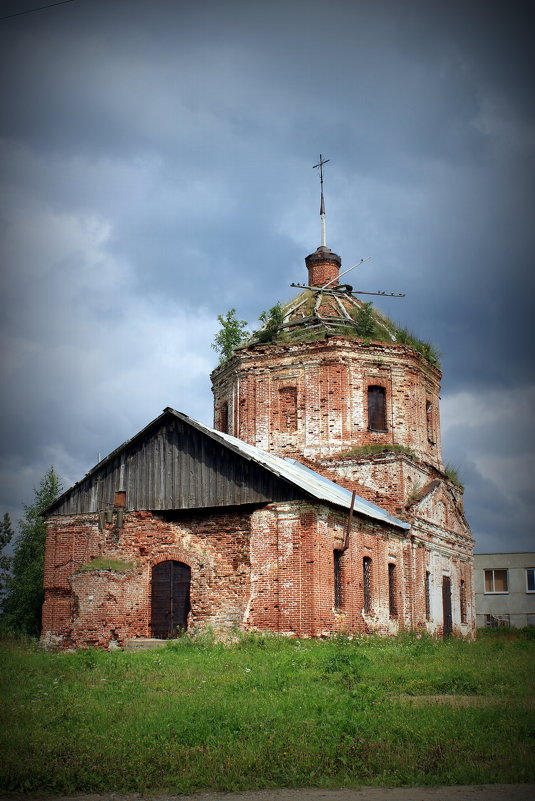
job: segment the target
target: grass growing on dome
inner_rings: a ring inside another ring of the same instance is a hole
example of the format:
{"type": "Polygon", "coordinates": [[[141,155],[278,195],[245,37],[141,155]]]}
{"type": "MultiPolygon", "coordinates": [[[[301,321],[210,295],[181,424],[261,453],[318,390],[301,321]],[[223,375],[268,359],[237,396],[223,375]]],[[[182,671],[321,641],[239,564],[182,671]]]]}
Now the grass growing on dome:
{"type": "MultiPolygon", "coordinates": [[[[235,308],[225,314],[217,316],[221,326],[212,347],[220,353],[220,365],[230,359],[238,348],[266,344],[278,344],[301,343],[320,341],[328,335],[360,340],[366,347],[375,342],[391,344],[395,343],[405,345],[417,351],[433,366],[440,367],[440,352],[434,344],[420,339],[407,328],[397,324],[373,306],[371,302],[361,303],[352,313],[352,323],[340,316],[340,324],[329,328],[328,323],[321,323],[320,318],[315,318],[315,325],[321,326],[319,330],[306,324],[288,327],[284,323],[285,315],[292,306],[278,302],[268,310],[261,313],[259,317],[260,327],[249,336],[246,330],[247,322],[237,320],[235,308]]],[[[309,315],[314,317],[313,308],[314,303],[312,295],[301,308],[309,315]]]]}
{"type": "Polygon", "coordinates": [[[410,346],[420,353],[426,360],[435,366],[440,367],[440,352],[436,346],[432,343],[421,340],[406,328],[401,326],[396,328],[395,334],[396,342],[410,346]]]}

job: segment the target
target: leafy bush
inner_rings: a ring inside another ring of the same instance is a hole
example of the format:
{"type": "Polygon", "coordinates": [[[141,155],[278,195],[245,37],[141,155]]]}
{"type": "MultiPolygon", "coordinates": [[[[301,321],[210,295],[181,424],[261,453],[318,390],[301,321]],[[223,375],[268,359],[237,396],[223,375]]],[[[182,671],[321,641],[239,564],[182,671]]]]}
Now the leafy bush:
{"type": "Polygon", "coordinates": [[[220,354],[220,363],[224,363],[233,356],[235,349],[246,342],[248,335],[246,328],[247,322],[236,318],[236,309],[231,309],[224,315],[218,315],[218,320],[221,326],[220,330],[216,335],[211,347],[220,354]]]}
{"type": "Polygon", "coordinates": [[[365,339],[377,338],[378,333],[377,328],[378,328],[373,310],[373,304],[370,302],[365,302],[354,311],[355,332],[358,337],[365,339]]]}
{"type": "Polygon", "coordinates": [[[278,301],[269,311],[262,312],[259,319],[262,324],[261,328],[253,334],[253,339],[260,343],[269,343],[275,340],[280,331],[284,321],[284,313],[281,305],[278,301]]]}

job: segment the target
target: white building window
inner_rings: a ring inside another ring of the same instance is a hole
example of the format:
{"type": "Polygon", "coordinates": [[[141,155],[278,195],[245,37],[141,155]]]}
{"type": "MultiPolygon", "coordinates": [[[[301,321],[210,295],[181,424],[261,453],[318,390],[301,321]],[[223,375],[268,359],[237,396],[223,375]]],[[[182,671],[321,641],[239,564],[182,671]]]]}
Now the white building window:
{"type": "Polygon", "coordinates": [[[493,593],[508,593],[508,573],[507,569],[486,569],[484,572],[485,592],[486,594],[493,593]]]}
{"type": "Polygon", "coordinates": [[[535,568],[526,568],[526,592],[535,592],[535,568]]]}

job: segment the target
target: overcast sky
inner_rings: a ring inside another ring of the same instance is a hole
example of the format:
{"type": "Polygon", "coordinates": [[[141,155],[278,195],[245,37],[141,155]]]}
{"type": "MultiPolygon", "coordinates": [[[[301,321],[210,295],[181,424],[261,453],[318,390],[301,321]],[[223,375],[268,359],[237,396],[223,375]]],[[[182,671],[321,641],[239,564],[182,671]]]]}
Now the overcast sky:
{"type": "MultiPolygon", "coordinates": [[[[533,550],[533,426],[535,387],[533,348],[534,160],[534,53],[530,1],[345,0],[341,1],[167,0],[78,0],[0,21],[1,117],[2,410],[0,508],[16,517],[51,463],[69,487],[102,457],[170,406],[212,425],[212,401],[209,376],[218,359],[211,347],[219,315],[232,307],[254,327],[261,311],[294,295],[289,283],[306,279],[304,257],[320,244],[318,175],[312,168],[321,153],[331,160],[326,169],[327,244],[342,257],[344,267],[372,256],[350,279],[357,288],[406,293],[406,299],[382,299],[379,308],[442,351],[442,438],[445,459],[456,465],[466,486],[465,504],[479,552],[533,550]]],[[[0,2],[0,17],[44,5],[47,0],[0,2]]]]}

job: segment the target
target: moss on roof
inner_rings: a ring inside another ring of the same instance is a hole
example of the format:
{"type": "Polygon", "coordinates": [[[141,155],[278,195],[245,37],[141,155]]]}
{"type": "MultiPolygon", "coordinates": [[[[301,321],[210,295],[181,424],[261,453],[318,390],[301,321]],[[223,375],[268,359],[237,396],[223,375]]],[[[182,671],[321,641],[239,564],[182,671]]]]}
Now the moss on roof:
{"type": "MultiPolygon", "coordinates": [[[[436,346],[419,338],[405,327],[399,325],[374,307],[372,303],[359,300],[354,297],[350,287],[341,286],[338,290],[316,291],[307,288],[286,304],[277,303],[259,316],[260,326],[249,337],[242,331],[242,338],[233,345],[233,353],[239,348],[270,344],[285,344],[320,341],[330,334],[359,341],[366,346],[374,343],[400,344],[414,349],[433,366],[440,367],[440,355],[436,346]]],[[[220,314],[218,318],[223,327],[218,336],[225,338],[225,319],[220,314]]],[[[228,360],[228,354],[222,361],[228,360]]]]}
{"type": "MultiPolygon", "coordinates": [[[[372,303],[364,303],[351,298],[351,305],[345,304],[347,316],[340,311],[337,316],[320,315],[317,307],[316,294],[306,290],[286,305],[277,304],[268,312],[263,312],[260,318],[263,324],[261,328],[253,333],[245,345],[294,343],[316,341],[330,333],[361,341],[366,344],[373,342],[401,344],[412,348],[422,355],[433,366],[440,367],[440,354],[438,348],[432,343],[422,340],[405,327],[399,325],[374,307],[372,303]]],[[[342,294],[339,300],[346,300],[342,294]]]]}

